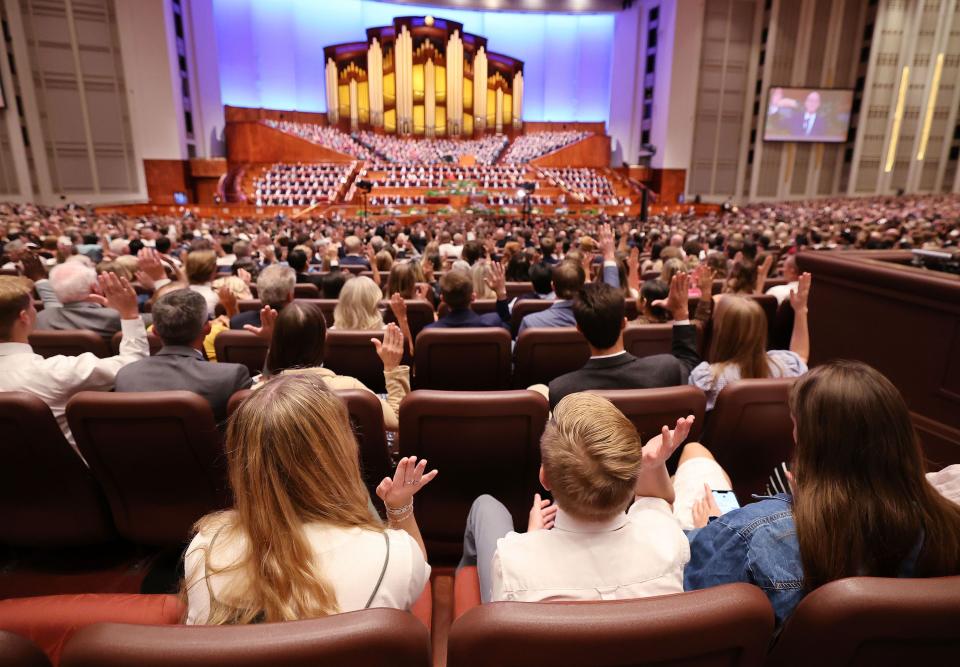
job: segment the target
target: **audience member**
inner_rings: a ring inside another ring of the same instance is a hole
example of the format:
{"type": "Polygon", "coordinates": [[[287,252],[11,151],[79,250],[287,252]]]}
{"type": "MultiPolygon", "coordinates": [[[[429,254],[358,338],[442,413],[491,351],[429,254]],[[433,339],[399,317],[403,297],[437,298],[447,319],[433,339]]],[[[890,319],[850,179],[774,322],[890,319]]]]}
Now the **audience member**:
{"type": "Polygon", "coordinates": [[[211,250],[196,250],[188,253],[185,267],[186,275],[189,285],[189,289],[202,295],[207,303],[208,317],[213,317],[219,301],[217,294],[212,287],[212,282],[216,279],[218,271],[216,261],[216,253],[211,250]]]}
{"type": "Polygon", "coordinates": [[[469,272],[461,270],[451,270],[440,279],[441,299],[449,309],[448,313],[434,322],[426,325],[425,329],[434,328],[455,328],[500,327],[509,330],[509,316],[504,274],[502,266],[496,262],[490,265],[490,275],[486,278],[488,287],[494,291],[497,299],[496,312],[480,314],[475,313],[470,306],[476,299],[474,279],[469,272]]]}
{"type": "Polygon", "coordinates": [[[344,403],[318,379],[305,374],[276,378],[243,402],[229,421],[225,447],[230,484],[234,499],[234,509],[209,515],[197,522],[197,533],[186,551],[183,590],[187,601],[186,624],[224,625],[301,620],[374,607],[411,608],[431,576],[425,550],[413,512],[413,495],[435,478],[437,471],[425,474],[426,461],[402,457],[392,478],[385,478],[376,491],[386,507],[389,524],[385,530],[372,509],[358,464],[357,444],[344,403]]]}

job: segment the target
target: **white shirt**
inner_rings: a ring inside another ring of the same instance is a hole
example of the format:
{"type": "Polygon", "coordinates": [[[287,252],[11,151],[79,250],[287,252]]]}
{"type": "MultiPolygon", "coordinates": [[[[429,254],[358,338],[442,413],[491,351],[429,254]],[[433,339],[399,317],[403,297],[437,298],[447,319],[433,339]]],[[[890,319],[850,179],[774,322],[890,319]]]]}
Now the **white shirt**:
{"type": "MultiPolygon", "coordinates": [[[[363,610],[376,586],[386,557],[386,544],[382,533],[359,527],[342,527],[321,523],[311,523],[304,526],[306,537],[314,552],[316,569],[333,588],[341,612],[363,610]]],[[[246,537],[236,537],[226,528],[217,535],[215,530],[197,533],[188,548],[185,557],[185,580],[187,584],[188,605],[187,624],[204,624],[209,616],[211,592],[218,601],[230,604],[229,587],[241,573],[236,570],[212,574],[208,573],[205,563],[207,548],[216,534],[210,566],[215,570],[231,565],[239,558],[246,546],[246,537]]],[[[389,562],[382,582],[369,608],[390,608],[409,610],[421,594],[429,578],[431,570],[415,540],[406,531],[386,529],[390,545],[389,562]]]]}
{"type": "Polygon", "coordinates": [[[36,395],[48,405],[68,441],[76,446],[65,416],[65,406],[73,395],[81,391],[108,391],[113,388],[116,375],[123,366],[149,356],[149,348],[144,325],[141,319],[121,320],[122,338],[119,355],[102,359],[89,352],[76,356],[59,355],[46,359],[34,353],[29,344],[17,343],[0,343],[0,391],[25,391],[36,395]]]}
{"type": "Polygon", "coordinates": [[[213,317],[215,312],[216,307],[219,302],[219,298],[217,294],[213,289],[211,283],[207,283],[203,284],[195,284],[189,285],[189,289],[202,295],[207,303],[208,311],[208,317],[213,317]]]}
{"type": "Polygon", "coordinates": [[[690,558],[689,543],[666,501],[655,498],[638,498],[628,511],[606,522],[579,521],[559,508],[553,529],[520,534],[512,532],[499,540],[493,560],[493,601],[535,601],[628,599],[683,592],[683,568],[690,558]]]}
{"type": "Polygon", "coordinates": [[[456,245],[452,243],[444,243],[439,246],[438,251],[442,259],[443,258],[450,258],[457,259],[461,257],[463,245],[456,245]]]}
{"type": "Polygon", "coordinates": [[[766,295],[772,295],[776,297],[779,305],[780,304],[789,297],[790,291],[798,291],[798,281],[792,281],[792,282],[782,285],[773,286],[766,291],[766,295]]]}

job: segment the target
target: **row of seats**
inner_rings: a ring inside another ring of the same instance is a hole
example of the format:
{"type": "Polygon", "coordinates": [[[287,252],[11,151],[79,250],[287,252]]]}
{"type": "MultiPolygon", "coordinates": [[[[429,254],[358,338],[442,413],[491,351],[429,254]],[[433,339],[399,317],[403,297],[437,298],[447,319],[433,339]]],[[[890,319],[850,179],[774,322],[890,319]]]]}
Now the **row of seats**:
{"type": "MultiPolygon", "coordinates": [[[[921,580],[853,578],[832,582],[807,595],[775,640],[773,611],[763,591],[749,584],[728,584],[705,590],[633,600],[559,603],[494,603],[457,610],[447,645],[446,663],[452,667],[649,667],[671,665],[706,667],[759,667],[948,665],[954,663],[960,647],[960,576],[921,580]]],[[[83,595],[0,601],[0,667],[128,667],[202,667],[218,665],[312,667],[320,665],[369,665],[389,667],[428,667],[434,663],[428,626],[416,614],[390,609],[372,609],[311,620],[243,626],[177,626],[180,608],[175,596],[83,595]]],[[[456,578],[457,600],[477,595],[475,568],[463,568],[456,578]]]]}
{"type": "MultiPolygon", "coordinates": [[[[222,441],[208,403],[196,394],[178,391],[137,393],[80,392],[69,401],[65,412],[78,449],[90,467],[84,466],[61,433],[47,406],[38,397],[22,392],[0,392],[0,455],[6,463],[0,470],[0,545],[51,548],[101,544],[117,537],[135,544],[164,547],[180,545],[188,538],[194,521],[208,512],[230,506],[222,441]]],[[[413,391],[400,406],[399,454],[423,456],[444,473],[418,495],[418,520],[433,563],[454,563],[460,558],[465,522],[472,500],[488,493],[502,500],[512,512],[517,528],[524,526],[532,495],[539,491],[540,439],[548,417],[548,402],[534,391],[453,392],[413,391]]],[[[793,443],[787,396],[792,380],[747,380],[724,388],[710,417],[704,420],[705,397],[697,387],[685,386],[644,390],[615,390],[599,392],[620,408],[646,438],[688,413],[697,416],[691,438],[705,442],[730,474],[741,502],[764,490],[767,477],[778,463],[790,459],[793,443]]],[[[385,433],[380,402],[370,391],[341,391],[358,438],[362,473],[371,494],[379,481],[392,472],[392,458],[385,433]]],[[[230,399],[230,413],[247,397],[248,389],[230,399]]]]}

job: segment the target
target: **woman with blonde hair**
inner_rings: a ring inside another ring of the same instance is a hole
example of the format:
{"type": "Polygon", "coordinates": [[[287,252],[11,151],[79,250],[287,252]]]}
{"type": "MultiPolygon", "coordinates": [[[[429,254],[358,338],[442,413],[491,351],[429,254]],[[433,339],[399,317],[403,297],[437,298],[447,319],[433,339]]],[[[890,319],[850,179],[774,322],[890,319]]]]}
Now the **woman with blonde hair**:
{"type": "Polygon", "coordinates": [[[358,276],[346,282],[341,291],[334,313],[334,324],[332,329],[349,330],[382,330],[385,325],[379,306],[382,295],[381,290],[373,280],[365,276],[358,276]]]}
{"type": "Polygon", "coordinates": [[[470,268],[470,272],[474,286],[474,290],[477,299],[497,299],[496,291],[490,287],[487,281],[488,277],[492,278],[491,267],[486,261],[479,261],[470,268]]]}
{"type": "Polygon", "coordinates": [[[425,549],[413,512],[413,496],[436,476],[437,470],[424,474],[427,461],[409,457],[401,459],[393,478],[385,478],[376,489],[387,510],[388,524],[386,530],[370,511],[369,498],[358,464],[358,448],[344,403],[317,378],[296,374],[275,379],[245,400],[229,421],[226,438],[228,475],[235,502],[233,509],[211,514],[197,522],[197,532],[186,552],[183,590],[187,603],[185,623],[217,625],[299,620],[374,607],[409,609],[421,593],[430,576],[425,549]]]}
{"type": "Polygon", "coordinates": [[[790,350],[766,350],[768,322],[762,309],[756,301],[745,296],[723,295],[716,306],[715,325],[712,344],[712,363],[704,361],[692,370],[689,377],[689,383],[703,390],[707,398],[706,410],[712,410],[718,395],[725,386],[740,379],[795,377],[806,373],[809,354],[809,338],[807,308],[811,277],[808,272],[800,277],[797,291],[791,292],[790,299],[795,315],[790,350]]]}

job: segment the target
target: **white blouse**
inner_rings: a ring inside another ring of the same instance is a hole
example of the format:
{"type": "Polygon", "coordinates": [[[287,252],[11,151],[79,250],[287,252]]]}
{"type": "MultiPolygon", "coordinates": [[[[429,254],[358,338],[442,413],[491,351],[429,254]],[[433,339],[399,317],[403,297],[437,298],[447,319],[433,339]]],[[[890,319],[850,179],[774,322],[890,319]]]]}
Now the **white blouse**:
{"type": "MultiPolygon", "coordinates": [[[[340,612],[363,610],[377,585],[386,557],[386,544],[383,533],[360,527],[343,527],[320,523],[312,523],[304,526],[307,539],[314,550],[316,568],[333,587],[340,612]]],[[[415,540],[405,531],[389,529],[385,531],[389,541],[389,560],[383,579],[369,607],[408,610],[420,596],[429,578],[431,570],[415,540]]],[[[206,552],[217,532],[199,532],[188,547],[185,558],[185,579],[187,583],[188,603],[187,624],[205,624],[209,615],[211,593],[216,599],[229,603],[222,596],[242,573],[236,570],[209,575],[206,569],[206,552]]],[[[236,536],[225,528],[216,537],[209,563],[214,570],[233,564],[245,550],[246,538],[236,536]]]]}

